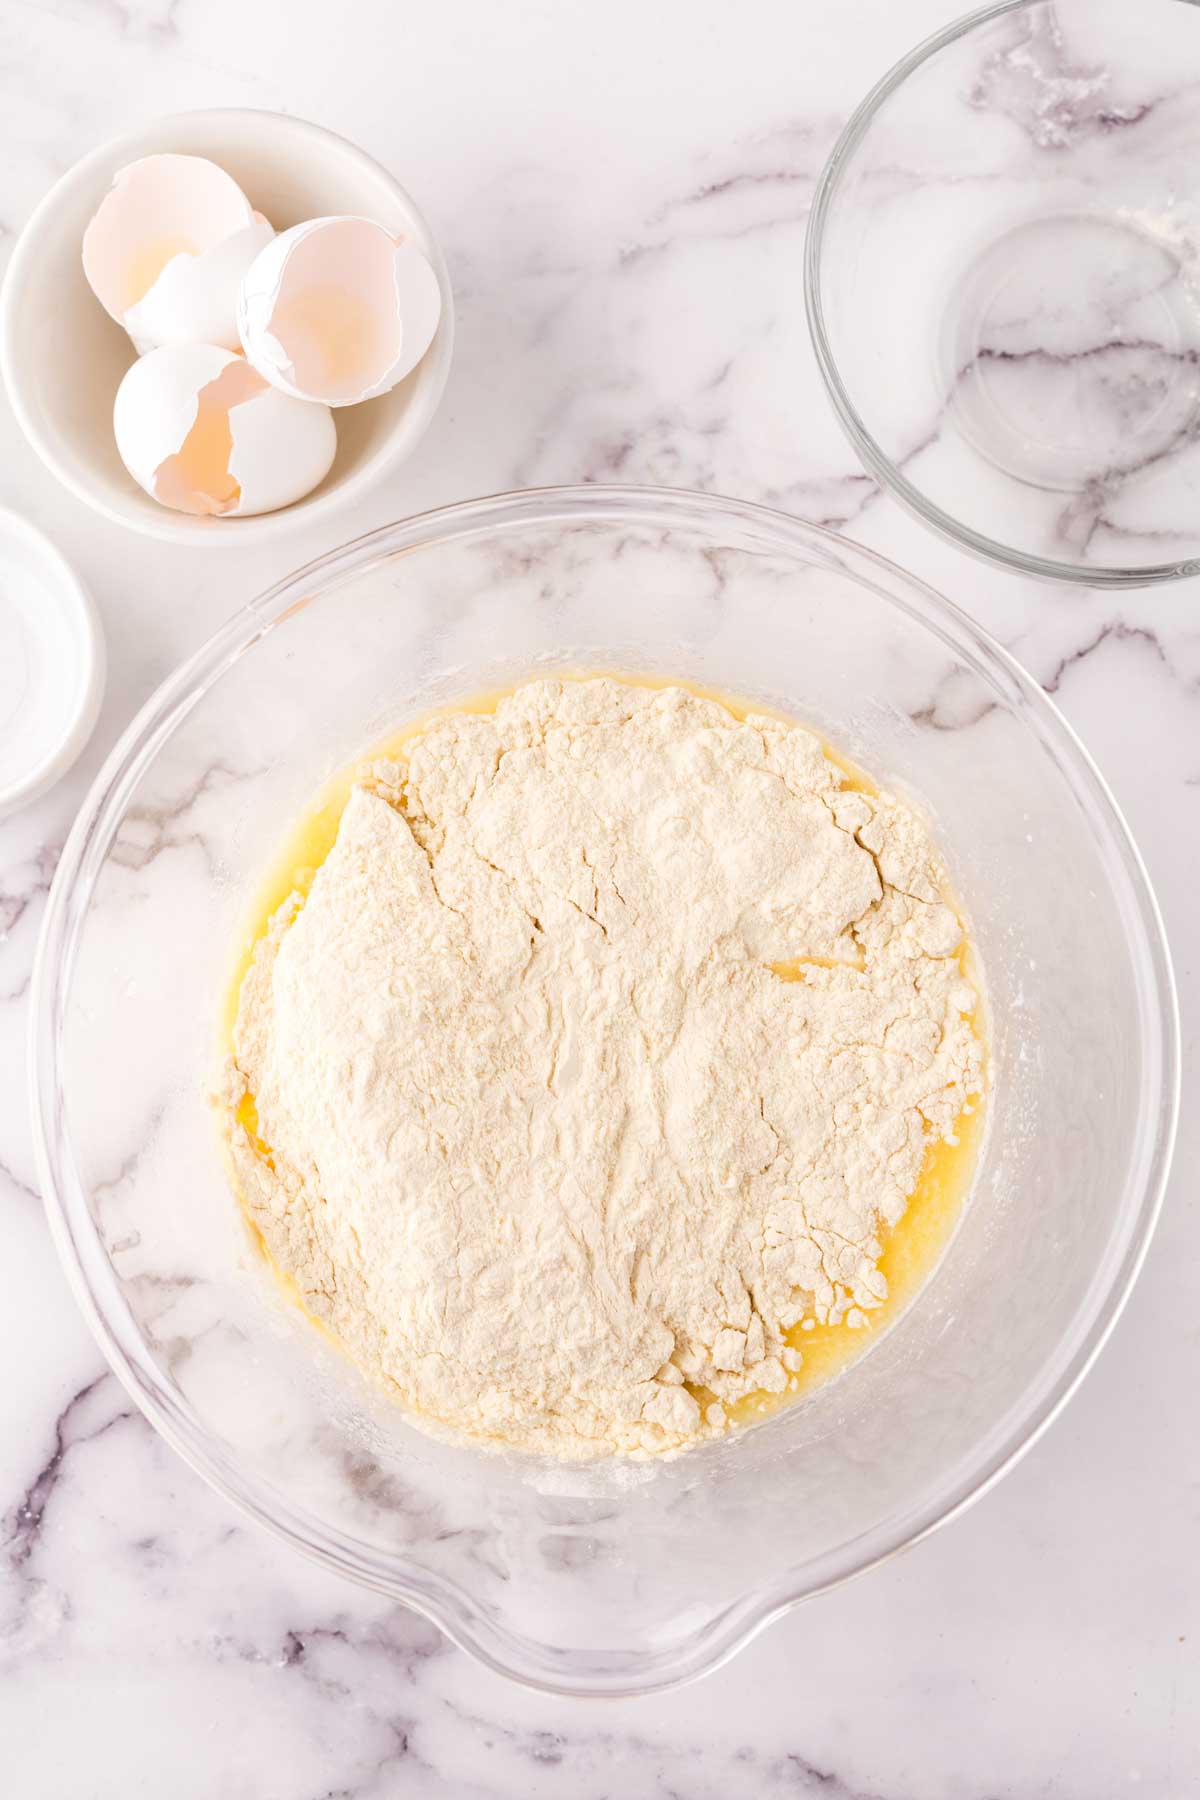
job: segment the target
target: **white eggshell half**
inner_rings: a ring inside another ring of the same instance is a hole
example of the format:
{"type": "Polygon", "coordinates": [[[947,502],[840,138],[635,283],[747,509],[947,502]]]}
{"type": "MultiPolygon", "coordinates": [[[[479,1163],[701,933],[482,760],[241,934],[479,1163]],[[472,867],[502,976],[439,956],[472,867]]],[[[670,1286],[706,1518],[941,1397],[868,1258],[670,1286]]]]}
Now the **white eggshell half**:
{"type": "Polygon", "coordinates": [[[220,167],[204,158],[171,154],[145,157],[121,169],[85,231],[82,252],[85,277],[108,313],[120,323],[154,285],[169,262],[180,256],[198,257],[254,223],[257,216],[237,183],[220,167]]]}
{"type": "Polygon", "coordinates": [[[189,513],[214,516],[245,516],[277,509],[303,497],[324,478],[336,453],[336,428],[329,408],[292,399],[273,390],[241,357],[215,346],[189,344],[156,348],[131,366],[119,387],[114,407],[114,431],[121,460],[141,487],[159,502],[189,513]],[[204,480],[186,462],[185,447],[204,410],[218,440],[227,439],[227,454],[206,461],[204,480]]]}
{"type": "Polygon", "coordinates": [[[308,221],[276,236],[255,260],[243,278],[238,311],[239,334],[248,359],[268,381],[288,395],[338,406],[354,404],[389,391],[415,367],[432,343],[441,314],[441,294],[435,270],[417,246],[368,219],[331,217],[308,221]]]}
{"type": "Polygon", "coordinates": [[[196,257],[181,253],[170,261],[143,298],[124,315],[124,324],[140,354],[156,347],[189,343],[213,345],[235,351],[240,348],[237,321],[238,294],[242,278],[257,255],[274,236],[273,227],[264,219],[257,220],[196,257]]]}
{"type": "Polygon", "coordinates": [[[320,483],[333,463],[337,447],[336,424],[328,406],[291,398],[268,385],[262,395],[233,409],[231,416],[233,445],[229,468],[241,487],[241,500],[232,511],[243,516],[275,510],[302,498],[320,483]]]}
{"type": "Polygon", "coordinates": [[[412,371],[431,345],[440,321],[442,302],[437,276],[430,262],[416,246],[406,242],[397,247],[394,266],[397,305],[403,327],[401,353],[390,372],[390,384],[394,385],[412,371]]]}
{"type": "Polygon", "coordinates": [[[198,345],[155,350],[132,365],[121,382],[114,403],[114,434],[121,459],[138,484],[153,496],[157,470],[168,456],[177,453],[196,419],[198,395],[208,383],[215,380],[233,358],[229,352],[213,346],[198,345]]]}

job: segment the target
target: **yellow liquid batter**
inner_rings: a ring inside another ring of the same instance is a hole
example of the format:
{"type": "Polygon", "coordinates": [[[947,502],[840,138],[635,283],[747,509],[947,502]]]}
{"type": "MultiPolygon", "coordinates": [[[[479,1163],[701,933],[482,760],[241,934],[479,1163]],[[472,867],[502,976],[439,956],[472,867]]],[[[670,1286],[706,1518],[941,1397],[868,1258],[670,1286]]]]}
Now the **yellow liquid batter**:
{"type": "MultiPolygon", "coordinates": [[[[952,1138],[932,1140],[903,1216],[894,1227],[879,1230],[883,1249],[877,1265],[888,1282],[888,1298],[865,1314],[865,1325],[802,1323],[791,1330],[786,1340],[804,1359],[782,1394],[755,1393],[725,1407],[733,1424],[751,1424],[830,1380],[868,1351],[908,1306],[934,1270],[954,1234],[974,1177],[987,1121],[982,1093],[973,1097],[957,1118],[952,1138]]],[[[305,897],[319,868],[332,848],[351,789],[382,759],[404,763],[407,745],[425,730],[432,718],[452,713],[491,713],[514,688],[508,686],[422,714],[329,781],[287,837],[252,904],[222,1012],[222,1051],[231,1051],[242,983],[276,910],[295,893],[305,897]]],[[[740,720],[750,713],[769,714],[772,710],[683,679],[662,680],[597,669],[574,679],[609,675],[628,686],[681,687],[718,703],[740,720]]],[[[845,774],[845,787],[873,795],[878,785],[824,741],[824,755],[845,774]]],[[[270,1164],[271,1148],[260,1139],[254,1097],[246,1095],[235,1115],[255,1144],[256,1152],[270,1164]]],[[[255,1226],[249,1227],[286,1295],[329,1340],[336,1343],[324,1325],[304,1309],[295,1283],[272,1263],[255,1226]]],[[[822,957],[771,965],[774,974],[784,981],[803,980],[806,965],[839,966],[822,957]]],[[[982,985],[970,942],[965,934],[957,958],[963,974],[982,996],[982,985]]],[[[688,1389],[705,1405],[714,1396],[689,1382],[688,1389]]],[[[790,725],[797,721],[777,712],[790,725]]]]}

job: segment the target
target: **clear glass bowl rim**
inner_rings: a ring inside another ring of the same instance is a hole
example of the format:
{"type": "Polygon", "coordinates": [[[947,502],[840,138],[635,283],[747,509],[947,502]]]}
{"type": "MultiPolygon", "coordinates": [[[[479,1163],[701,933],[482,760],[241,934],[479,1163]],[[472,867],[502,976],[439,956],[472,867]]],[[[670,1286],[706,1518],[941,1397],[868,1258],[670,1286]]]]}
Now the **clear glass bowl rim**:
{"type": "Polygon", "coordinates": [[[1087,1372],[1119,1315],[1149,1245],[1168,1174],[1179,1105],[1179,1018],[1170,957],[1159,910],[1138,850],[1105,781],[1059,710],[1015,660],[963,611],[898,566],[836,534],[759,504],[682,490],[624,486],[585,485],[525,490],[451,505],[376,530],[311,562],[241,608],[154,693],[114,747],[79,811],[53,880],[35,959],[29,1026],[30,1093],[37,1172],[54,1241],[75,1297],[108,1363],[147,1418],[188,1464],[245,1514],[319,1563],[415,1609],[492,1670],[541,1690],[575,1696],[641,1694],[671,1687],[717,1667],[788,1608],[882,1562],[932,1532],[984,1493],[1040,1436],[1087,1372]],[[163,1380],[141,1337],[94,1225],[66,1126],[61,1050],[75,954],[97,877],[132,792],[171,731],[232,665],[292,612],[387,560],[427,545],[523,527],[579,524],[732,530],[777,552],[796,551],[849,575],[929,630],[968,665],[1002,686],[1049,751],[1093,824],[1122,864],[1135,903],[1139,936],[1132,941],[1143,1021],[1142,1057],[1150,1070],[1120,1218],[1088,1293],[1038,1382],[920,1504],[735,1600],[689,1638],[663,1652],[608,1653],[567,1666],[546,1647],[490,1621],[458,1585],[341,1533],[236,1462],[163,1380]]]}
{"type": "MultiPolygon", "coordinates": [[[[925,496],[883,450],[860,415],[840,375],[825,321],[821,269],[827,231],[854,154],[889,98],[915,72],[950,45],[1007,14],[1046,5],[1048,0],[997,0],[950,23],[918,44],[881,77],[857,106],[836,141],[818,179],[810,211],[804,251],[804,284],[806,315],[817,364],[836,415],[855,452],[871,474],[915,516],[945,538],[983,560],[1041,579],[1103,589],[1138,587],[1195,576],[1200,570],[1196,556],[1136,567],[1075,564],[1020,551],[966,525],[925,496]]],[[[1200,0],[1158,0],[1163,3],[1197,8],[1200,0]]]]}

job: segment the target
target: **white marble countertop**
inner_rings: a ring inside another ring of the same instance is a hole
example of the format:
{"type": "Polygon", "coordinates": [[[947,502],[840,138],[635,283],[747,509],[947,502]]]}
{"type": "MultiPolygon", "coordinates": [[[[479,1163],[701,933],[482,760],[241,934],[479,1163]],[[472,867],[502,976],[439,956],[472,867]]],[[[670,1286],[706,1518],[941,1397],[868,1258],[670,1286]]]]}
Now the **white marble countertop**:
{"type": "Polygon", "coordinates": [[[1175,1175],[1149,1263],[1121,1324],[1079,1396],[1025,1461],[967,1516],[893,1564],[792,1614],[699,1686],[641,1701],[567,1702],[529,1693],[482,1671],[420,1619],[320,1572],[239,1519],[162,1444],[105,1369],[59,1274],[36,1191],[24,1097],[24,1027],[30,967],[45,894],[70,818],[106,749],[156,683],[250,593],[329,545],[324,532],[230,560],[177,553],[94,519],[37,465],[0,402],[1,502],[25,512],[70,553],[99,600],[112,664],[101,724],[79,768],[44,802],[0,827],[0,1362],[0,1720],[5,1792],[23,1800],[161,1796],[179,1800],[307,1800],[393,1796],[880,1800],[1179,1800],[1200,1791],[1200,1447],[1194,1427],[1200,1362],[1195,1283],[1200,1225],[1189,1203],[1200,1144],[1193,1095],[1200,960],[1194,869],[1200,810],[1200,587],[1108,595],[1036,586],[970,562],[903,515],[861,472],[823,400],[803,320],[801,257],[806,209],[826,150],[852,103],[905,48],[956,12],[953,0],[754,0],[734,10],[679,0],[582,10],[538,0],[460,0],[418,12],[380,0],[353,0],[334,14],[308,0],[10,0],[0,11],[0,251],[53,180],[92,145],[151,113],[220,104],[286,108],[345,132],[398,171],[441,231],[460,302],[459,353],[441,416],[412,466],[343,520],[341,537],[420,508],[510,486],[579,479],[662,482],[767,499],[883,550],[968,606],[1053,692],[1116,790],[1150,867],[1173,943],[1185,1020],[1185,1111],[1175,1175]]]}

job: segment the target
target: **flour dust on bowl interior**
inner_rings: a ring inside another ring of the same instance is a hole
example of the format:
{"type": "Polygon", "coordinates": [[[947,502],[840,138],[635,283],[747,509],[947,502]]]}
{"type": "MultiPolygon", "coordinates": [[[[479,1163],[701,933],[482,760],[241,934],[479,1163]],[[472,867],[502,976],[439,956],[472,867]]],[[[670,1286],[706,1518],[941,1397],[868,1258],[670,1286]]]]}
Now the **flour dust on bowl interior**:
{"type": "Polygon", "coordinates": [[[1124,1299],[1152,1226],[1170,1149],[1176,1079],[1173,990],[1156,911],[1136,855],[1102,783],[1046,697],[966,617],[898,570],[824,532],[742,503],[647,489],[556,489],[469,504],[389,528],[314,565],[243,611],[158,694],[110,761],[65,852],[43,935],[35,1005],[36,1104],[42,1173],[61,1249],[107,1352],[155,1423],[218,1488],[304,1551],[425,1611],[474,1653],[521,1680],[572,1693],[650,1690],[711,1668],[778,1609],[888,1556],[967,1501],[1030,1440],[1086,1366],[1124,1299]],[[538,675],[594,670],[682,678],[800,719],[923,811],[958,885],[989,987],[992,1121],[963,1223],[921,1298],[850,1372],[757,1427],[664,1463],[584,1466],[467,1449],[418,1432],[277,1294],[232,1201],[211,1105],[217,1001],[265,866],[323,783],[416,715],[538,675]]]}

